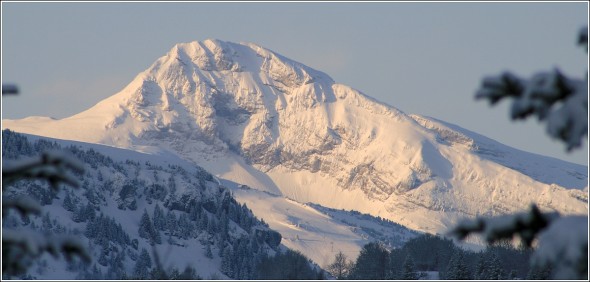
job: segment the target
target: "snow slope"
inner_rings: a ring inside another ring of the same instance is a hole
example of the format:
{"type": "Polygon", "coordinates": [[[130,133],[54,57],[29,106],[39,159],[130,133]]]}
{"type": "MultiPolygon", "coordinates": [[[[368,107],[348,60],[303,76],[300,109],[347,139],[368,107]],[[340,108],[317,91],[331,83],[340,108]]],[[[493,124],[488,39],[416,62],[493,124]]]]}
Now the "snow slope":
{"type": "Polygon", "coordinates": [[[320,266],[325,267],[333,262],[335,256],[338,252],[342,252],[349,258],[353,259],[357,257],[362,247],[369,242],[380,241],[390,247],[401,247],[404,243],[418,235],[418,233],[400,226],[392,222],[384,222],[370,215],[360,216],[348,211],[335,211],[316,205],[303,204],[287,198],[260,191],[249,187],[224,180],[223,185],[231,188],[237,201],[247,204],[255,214],[260,216],[274,230],[278,231],[282,236],[282,244],[291,249],[299,251],[307,256],[320,266]]]}
{"type": "Polygon", "coordinates": [[[519,151],[453,125],[430,118],[408,115],[393,107],[379,102],[348,86],[336,83],[327,75],[252,43],[233,43],[216,40],[178,44],[118,93],[79,114],[59,120],[38,117],[19,120],[3,120],[3,128],[44,136],[110,145],[144,152],[165,151],[201,166],[217,176],[302,203],[310,202],[337,209],[355,210],[392,220],[413,229],[433,233],[443,233],[460,218],[481,215],[503,214],[525,209],[534,201],[542,208],[568,214],[587,214],[587,167],[519,151]]]}
{"type": "Polygon", "coordinates": [[[586,186],[588,181],[587,172],[579,165],[562,161],[557,159],[527,152],[509,147],[489,138],[460,127],[431,117],[427,117],[416,115],[409,115],[423,126],[437,133],[439,142],[449,144],[449,143],[462,144],[468,147],[480,157],[497,163],[520,172],[531,177],[536,180],[548,184],[556,184],[564,187],[573,188],[578,188],[586,186]],[[567,175],[572,177],[563,177],[567,175]]]}

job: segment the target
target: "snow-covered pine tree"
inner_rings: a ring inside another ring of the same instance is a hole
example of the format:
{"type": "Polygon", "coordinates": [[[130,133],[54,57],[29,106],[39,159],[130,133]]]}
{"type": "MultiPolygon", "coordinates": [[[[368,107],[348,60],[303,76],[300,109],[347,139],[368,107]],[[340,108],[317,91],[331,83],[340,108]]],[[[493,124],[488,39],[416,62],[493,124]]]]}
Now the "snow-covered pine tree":
{"type": "Polygon", "coordinates": [[[170,235],[177,235],[177,219],[175,214],[169,210],[168,211],[166,215],[166,228],[168,231],[170,235]]]}
{"type": "MultiPolygon", "coordinates": [[[[191,205],[189,209],[189,219],[192,221],[198,221],[200,217],[201,213],[201,206],[200,202],[196,202],[195,205],[191,205]]],[[[197,228],[199,228],[199,225],[197,225],[197,228]]]]}
{"type": "Polygon", "coordinates": [[[85,206],[80,206],[76,208],[75,207],[74,213],[72,217],[72,220],[75,222],[85,222],[87,219],[85,212],[85,206]]]}
{"type": "Polygon", "coordinates": [[[176,192],[176,182],[174,178],[175,176],[175,174],[171,174],[169,178],[168,179],[168,188],[171,194],[175,194],[176,192]]]}
{"type": "Polygon", "coordinates": [[[144,213],[142,215],[139,225],[138,233],[141,238],[149,239],[151,231],[150,230],[150,226],[152,225],[151,221],[147,212],[148,211],[144,209],[144,213]]]}
{"type": "Polygon", "coordinates": [[[178,225],[179,234],[178,234],[180,238],[185,239],[187,239],[191,237],[191,233],[193,229],[192,223],[191,222],[188,218],[187,214],[185,213],[181,213],[181,215],[180,215],[177,223],[178,225]]]}
{"type": "Polygon", "coordinates": [[[89,201],[84,207],[83,211],[82,212],[86,220],[94,220],[96,216],[96,212],[94,207],[89,201]]]}
{"type": "Polygon", "coordinates": [[[111,256],[112,259],[109,261],[109,265],[107,271],[111,278],[109,279],[122,279],[127,275],[125,270],[123,261],[125,260],[125,253],[122,251],[115,251],[111,256]]]}
{"type": "Polygon", "coordinates": [[[224,248],[222,253],[221,270],[222,272],[230,277],[233,277],[234,273],[233,272],[233,264],[232,260],[233,258],[233,254],[232,247],[228,245],[224,248]]]}
{"type": "Polygon", "coordinates": [[[159,204],[156,204],[153,215],[153,223],[156,230],[160,231],[164,231],[166,228],[166,220],[164,216],[164,213],[162,209],[159,204]]]}
{"type": "Polygon", "coordinates": [[[71,192],[67,192],[64,194],[66,194],[63,201],[63,207],[68,211],[73,212],[76,208],[76,207],[72,199],[72,197],[71,192]]]}
{"type": "Polygon", "coordinates": [[[139,256],[133,269],[133,274],[134,278],[139,279],[146,279],[149,277],[149,273],[152,266],[152,261],[148,251],[144,248],[143,247],[139,256]]]}
{"type": "Polygon", "coordinates": [[[157,244],[161,244],[161,236],[159,232],[155,228],[147,212],[144,208],[144,212],[140,221],[139,226],[138,232],[140,237],[143,238],[148,239],[151,245],[157,244]]]}
{"type": "Polygon", "coordinates": [[[229,218],[227,214],[228,213],[224,211],[221,213],[220,228],[220,237],[222,242],[228,241],[229,239],[229,218]]]}

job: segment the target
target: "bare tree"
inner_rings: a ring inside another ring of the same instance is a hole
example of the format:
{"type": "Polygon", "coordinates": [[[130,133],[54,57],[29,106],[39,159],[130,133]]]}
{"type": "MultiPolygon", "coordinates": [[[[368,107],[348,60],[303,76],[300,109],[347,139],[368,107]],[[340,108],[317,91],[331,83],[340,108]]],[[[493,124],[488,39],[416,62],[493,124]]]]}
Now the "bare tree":
{"type": "Polygon", "coordinates": [[[342,279],[346,279],[349,273],[352,266],[352,262],[348,260],[348,259],[341,251],[337,253],[335,257],[334,262],[327,266],[327,271],[332,274],[335,278],[340,280],[342,279]]]}

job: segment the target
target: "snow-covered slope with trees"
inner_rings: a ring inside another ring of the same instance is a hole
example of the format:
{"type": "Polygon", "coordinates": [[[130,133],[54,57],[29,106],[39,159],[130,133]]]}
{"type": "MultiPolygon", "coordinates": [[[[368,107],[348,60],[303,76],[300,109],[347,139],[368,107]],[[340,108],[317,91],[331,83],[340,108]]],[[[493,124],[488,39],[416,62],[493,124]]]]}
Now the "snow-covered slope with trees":
{"type": "Polygon", "coordinates": [[[155,245],[167,270],[177,269],[180,273],[189,265],[201,278],[258,278],[255,267],[263,255],[252,247],[267,239],[271,242],[267,248],[269,256],[278,249],[299,251],[321,267],[328,265],[337,252],[344,252],[353,259],[367,242],[379,241],[390,247],[399,247],[409,240],[416,237],[418,233],[392,222],[356,212],[331,210],[317,205],[310,206],[226,180],[218,179],[191,163],[169,154],[146,154],[134,151],[95,144],[25,135],[3,131],[3,163],[7,164],[48,150],[66,148],[84,163],[87,173],[75,176],[82,184],[80,189],[64,189],[56,194],[43,188],[44,182],[21,181],[5,193],[9,198],[26,193],[39,200],[43,206],[43,215],[23,221],[13,214],[4,221],[4,227],[19,230],[33,229],[45,232],[75,234],[84,240],[95,260],[85,273],[81,264],[71,264],[44,256],[29,272],[30,277],[49,279],[83,278],[88,279],[117,279],[123,275],[146,278],[151,276],[136,275],[135,268],[141,249],[145,248],[151,257],[152,271],[155,264],[148,238],[142,238],[140,228],[145,209],[160,238],[160,243],[155,245]],[[244,238],[250,240],[243,251],[251,260],[251,265],[243,266],[235,251],[244,238]],[[109,229],[95,238],[94,226],[113,223],[115,236],[109,229]],[[104,255],[95,241],[115,245],[110,250],[116,254],[110,256],[104,255]],[[220,246],[230,245],[232,260],[225,260],[220,246]],[[122,263],[122,267],[117,269],[104,259],[111,259],[115,263],[122,263]],[[263,223],[254,218],[252,213],[258,214],[263,223]],[[234,271],[239,268],[247,269],[239,274],[234,271]],[[206,223],[203,214],[209,217],[206,223]]]}
{"type": "Polygon", "coordinates": [[[460,218],[481,215],[503,214],[525,209],[534,201],[542,208],[568,214],[587,214],[587,171],[587,167],[515,150],[489,139],[434,119],[408,115],[393,107],[377,101],[348,86],[336,83],[327,75],[252,43],[233,43],[216,40],[178,44],[118,93],[79,114],[60,120],[36,117],[19,120],[3,120],[3,127],[31,134],[103,144],[151,153],[170,152],[186,160],[198,164],[216,176],[303,203],[310,202],[337,209],[355,210],[388,219],[417,230],[433,233],[443,233],[460,218]]]}
{"type": "MultiPolygon", "coordinates": [[[[184,278],[211,277],[254,278],[256,265],[266,256],[275,254],[280,248],[281,236],[255,217],[246,206],[235,201],[228,189],[219,185],[213,176],[196,166],[186,170],[178,165],[146,162],[141,163],[133,158],[118,162],[92,149],[75,146],[63,147],[55,142],[42,139],[30,142],[24,136],[3,130],[2,156],[4,164],[52,150],[67,150],[84,164],[85,172],[74,175],[81,184],[81,189],[63,189],[58,192],[42,187],[48,185],[42,181],[20,181],[4,190],[3,197],[10,199],[26,195],[38,201],[43,207],[42,217],[19,217],[17,213],[10,213],[3,219],[3,228],[23,232],[27,230],[37,230],[44,234],[71,234],[82,239],[93,260],[91,266],[76,262],[67,264],[63,261],[41,257],[27,273],[29,278],[54,279],[113,279],[134,278],[139,279],[158,278],[151,273],[155,270],[156,258],[153,251],[157,253],[165,271],[182,273],[186,266],[196,271],[195,275],[184,278]],[[245,265],[244,261],[243,256],[249,257],[245,265]]],[[[127,156],[140,155],[128,151],[127,156]]]]}
{"type": "Polygon", "coordinates": [[[389,248],[398,248],[411,239],[417,237],[419,233],[406,228],[393,222],[352,211],[335,210],[312,204],[303,204],[287,198],[256,190],[244,185],[240,185],[227,181],[222,181],[223,185],[231,188],[237,201],[247,204],[255,214],[260,216],[270,227],[282,235],[282,244],[291,249],[299,251],[310,258],[321,267],[325,267],[331,263],[337,253],[341,252],[352,258],[356,257],[364,245],[371,242],[380,242],[389,248]]]}

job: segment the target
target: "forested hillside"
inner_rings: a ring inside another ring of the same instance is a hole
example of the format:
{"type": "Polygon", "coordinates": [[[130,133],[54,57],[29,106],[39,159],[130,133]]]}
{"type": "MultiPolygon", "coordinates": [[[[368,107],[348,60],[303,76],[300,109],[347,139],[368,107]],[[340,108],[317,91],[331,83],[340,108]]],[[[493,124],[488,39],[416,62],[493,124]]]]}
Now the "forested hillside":
{"type": "MultiPolygon", "coordinates": [[[[56,143],[41,139],[31,142],[24,136],[4,129],[2,136],[2,157],[5,164],[15,160],[35,156],[46,151],[65,151],[84,163],[85,172],[74,175],[82,184],[80,189],[62,189],[58,192],[47,188],[45,181],[20,181],[5,189],[4,198],[11,199],[22,196],[32,197],[42,205],[42,216],[23,217],[11,210],[4,216],[3,229],[46,234],[71,234],[82,238],[93,259],[89,266],[80,261],[65,262],[45,255],[37,259],[17,257],[31,260],[29,271],[21,276],[4,278],[69,279],[153,279],[161,277],[156,263],[161,263],[169,278],[195,279],[200,278],[218,278],[255,279],[269,274],[263,273],[273,261],[266,258],[287,252],[287,257],[307,261],[300,253],[289,251],[280,246],[281,235],[256,218],[248,207],[235,201],[229,190],[218,184],[214,177],[199,167],[189,170],[174,165],[162,166],[148,162],[140,163],[130,159],[124,162],[116,161],[91,149],[69,146],[64,148],[56,143]]],[[[319,277],[319,273],[308,264],[303,267],[302,277],[319,277]]],[[[11,259],[9,251],[3,248],[4,259],[11,259]]]]}

